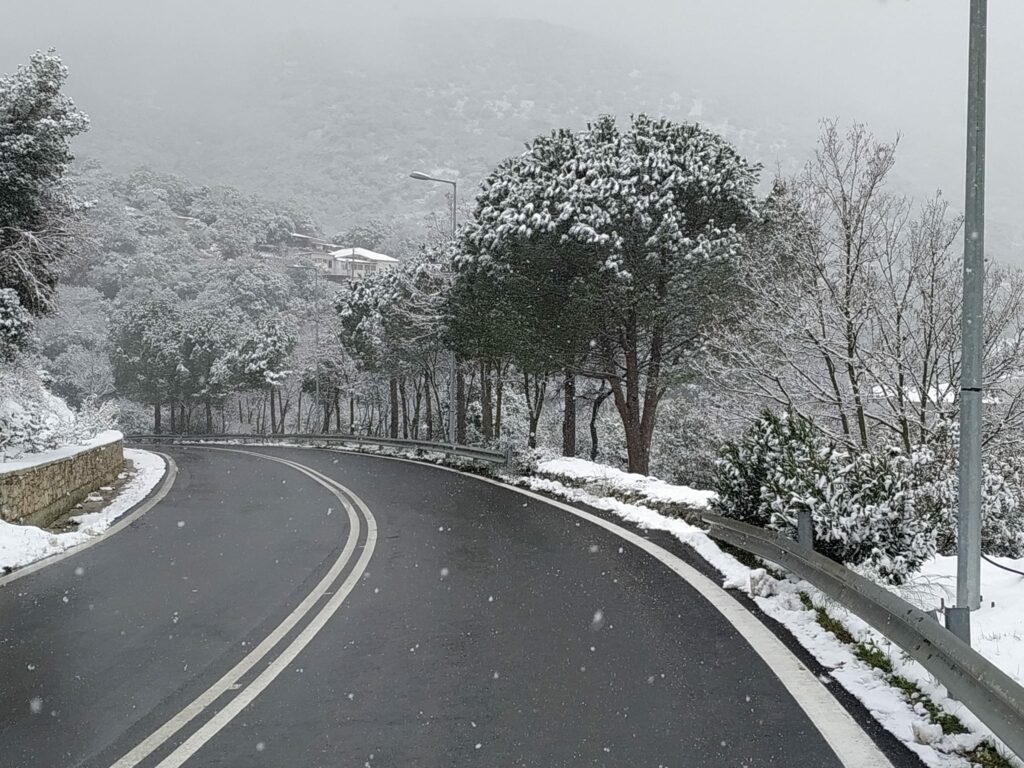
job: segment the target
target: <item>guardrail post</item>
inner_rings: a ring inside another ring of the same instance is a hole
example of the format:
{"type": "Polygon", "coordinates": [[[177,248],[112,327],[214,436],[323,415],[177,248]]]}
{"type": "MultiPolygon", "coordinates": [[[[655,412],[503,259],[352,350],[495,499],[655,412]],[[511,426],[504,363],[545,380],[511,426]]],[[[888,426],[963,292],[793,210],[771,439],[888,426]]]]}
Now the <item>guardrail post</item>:
{"type": "Polygon", "coordinates": [[[954,635],[964,641],[965,643],[970,644],[971,634],[971,624],[970,609],[966,607],[945,606],[945,627],[954,635]]]}
{"type": "Polygon", "coordinates": [[[799,509],[797,515],[797,541],[803,548],[814,550],[814,530],[812,518],[810,510],[804,509],[799,509]]]}

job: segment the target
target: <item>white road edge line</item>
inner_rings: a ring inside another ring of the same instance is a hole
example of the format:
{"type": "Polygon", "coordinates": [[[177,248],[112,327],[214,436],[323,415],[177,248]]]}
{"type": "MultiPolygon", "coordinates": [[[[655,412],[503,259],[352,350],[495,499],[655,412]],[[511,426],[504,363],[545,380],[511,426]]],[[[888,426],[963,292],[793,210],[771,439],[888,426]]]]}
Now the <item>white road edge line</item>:
{"type": "Polygon", "coordinates": [[[306,616],[337,579],[354,553],[361,529],[358,514],[346,495],[352,497],[367,519],[367,540],[353,570],[335,594],[300,633],[257,678],[244,688],[200,729],[173,751],[159,766],[181,765],[211,737],[222,728],[264,689],[311,640],[338,608],[365,570],[376,543],[376,521],[366,506],[356,495],[340,484],[303,465],[283,459],[253,452],[213,447],[209,450],[219,450],[250,455],[284,464],[303,473],[330,491],[341,502],[348,514],[351,529],[343,550],[329,571],[300,604],[255,648],[202,694],[115,763],[111,768],[134,768],[165,743],[223,694],[233,688],[241,678],[273,650],[276,645],[306,616]]]}
{"type": "Polygon", "coordinates": [[[11,573],[0,578],[0,587],[74,556],[91,547],[102,542],[122,530],[151,509],[165,497],[173,485],[177,472],[177,467],[171,456],[150,450],[165,461],[166,471],[156,492],[141,502],[129,513],[118,518],[114,524],[98,535],[70,548],[62,553],[55,554],[16,569],[11,573]]]}
{"type": "Polygon", "coordinates": [[[326,449],[337,452],[399,461],[440,469],[510,490],[562,510],[603,528],[650,554],[683,579],[722,614],[773,672],[831,747],[845,768],[893,768],[890,761],[846,710],[811,671],[758,619],[722,587],[667,550],[614,523],[570,505],[500,481],[441,465],[392,456],[377,455],[336,449],[326,449]]]}

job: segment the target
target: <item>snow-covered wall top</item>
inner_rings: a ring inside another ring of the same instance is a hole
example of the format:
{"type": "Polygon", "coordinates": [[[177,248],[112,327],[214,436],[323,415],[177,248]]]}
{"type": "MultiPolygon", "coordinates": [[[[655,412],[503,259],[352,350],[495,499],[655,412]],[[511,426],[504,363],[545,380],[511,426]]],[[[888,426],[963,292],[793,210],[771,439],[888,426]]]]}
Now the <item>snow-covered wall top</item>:
{"type": "Polygon", "coordinates": [[[40,466],[71,457],[93,448],[114,443],[123,439],[123,434],[115,430],[109,430],[101,433],[92,439],[43,452],[23,454],[16,459],[6,459],[0,460],[0,475],[40,466]]]}

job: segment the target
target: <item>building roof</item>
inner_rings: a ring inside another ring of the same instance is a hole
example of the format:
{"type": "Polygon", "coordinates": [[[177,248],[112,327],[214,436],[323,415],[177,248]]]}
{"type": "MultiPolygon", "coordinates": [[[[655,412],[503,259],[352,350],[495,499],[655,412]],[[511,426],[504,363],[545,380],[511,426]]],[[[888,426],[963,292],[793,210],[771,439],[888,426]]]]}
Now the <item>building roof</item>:
{"type": "Polygon", "coordinates": [[[330,252],[331,256],[338,260],[345,261],[365,261],[382,263],[395,263],[399,260],[390,256],[359,247],[353,248],[345,248],[330,252]]]}

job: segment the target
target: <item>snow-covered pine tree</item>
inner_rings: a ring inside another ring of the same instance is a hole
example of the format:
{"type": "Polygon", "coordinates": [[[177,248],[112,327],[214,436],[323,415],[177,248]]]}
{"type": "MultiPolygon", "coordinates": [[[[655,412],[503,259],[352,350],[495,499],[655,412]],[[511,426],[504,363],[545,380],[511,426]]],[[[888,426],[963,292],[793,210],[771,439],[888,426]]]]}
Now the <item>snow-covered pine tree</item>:
{"type": "Polygon", "coordinates": [[[601,117],[580,134],[563,129],[533,140],[524,154],[502,162],[485,182],[463,240],[465,254],[458,259],[459,282],[468,287],[453,311],[512,353],[520,367],[551,371],[571,369],[607,380],[626,435],[630,471],[647,473],[658,404],[667,387],[690,374],[712,328],[729,322],[738,310],[735,300],[743,229],[757,216],[754,191],[757,173],[723,138],[701,127],[638,115],[622,130],[611,116],[601,117]]]}
{"type": "Polygon", "coordinates": [[[74,244],[68,229],[75,205],[64,185],[64,174],[72,159],[68,140],[88,129],[88,119],[61,90],[69,73],[53,50],[34,54],[27,65],[19,68],[14,74],[0,76],[0,285],[14,290],[22,307],[34,315],[49,311],[57,282],[59,264],[74,244]]]}

